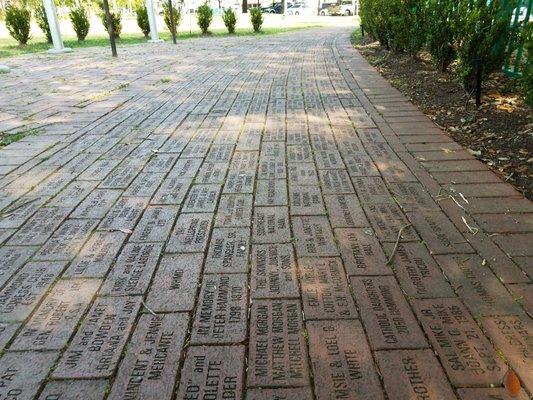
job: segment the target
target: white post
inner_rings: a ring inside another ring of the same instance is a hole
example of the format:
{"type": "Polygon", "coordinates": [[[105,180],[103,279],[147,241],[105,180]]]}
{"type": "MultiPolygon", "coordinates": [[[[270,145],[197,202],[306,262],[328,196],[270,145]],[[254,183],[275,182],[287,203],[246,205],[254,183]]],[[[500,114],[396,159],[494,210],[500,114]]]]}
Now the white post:
{"type": "Polygon", "coordinates": [[[60,31],[59,23],[57,18],[55,6],[53,0],[43,0],[49,26],[54,48],[49,50],[50,53],[61,53],[68,52],[72,51],[72,49],[64,47],[60,31]]]}
{"type": "Polygon", "coordinates": [[[151,40],[148,41],[154,43],[161,42],[164,40],[159,39],[154,9],[153,4],[153,0],[146,0],[146,5],[149,23],[151,39],[151,40]]]}

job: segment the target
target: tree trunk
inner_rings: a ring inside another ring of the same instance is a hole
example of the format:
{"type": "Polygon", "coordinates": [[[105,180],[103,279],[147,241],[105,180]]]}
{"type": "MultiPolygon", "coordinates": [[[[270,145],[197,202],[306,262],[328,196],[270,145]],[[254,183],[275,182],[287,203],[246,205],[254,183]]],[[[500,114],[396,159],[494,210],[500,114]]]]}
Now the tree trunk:
{"type": "Polygon", "coordinates": [[[242,7],[242,11],[243,13],[247,13],[247,11],[248,5],[247,0],[243,0],[242,7]]]}

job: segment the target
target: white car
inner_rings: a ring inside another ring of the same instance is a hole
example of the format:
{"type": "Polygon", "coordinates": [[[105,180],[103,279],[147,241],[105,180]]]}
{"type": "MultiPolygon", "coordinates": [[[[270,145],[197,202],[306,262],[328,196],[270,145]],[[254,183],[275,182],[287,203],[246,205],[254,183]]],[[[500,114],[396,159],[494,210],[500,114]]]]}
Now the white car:
{"type": "Polygon", "coordinates": [[[311,13],[311,9],[305,5],[303,4],[296,4],[292,6],[287,8],[286,14],[289,15],[307,15],[311,13]]]}

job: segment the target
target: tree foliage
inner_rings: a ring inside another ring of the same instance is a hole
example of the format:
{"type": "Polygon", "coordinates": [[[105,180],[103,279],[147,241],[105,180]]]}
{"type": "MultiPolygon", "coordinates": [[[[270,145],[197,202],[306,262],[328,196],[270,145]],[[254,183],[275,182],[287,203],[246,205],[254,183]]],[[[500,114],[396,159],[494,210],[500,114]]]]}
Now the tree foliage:
{"type": "Polygon", "coordinates": [[[80,3],[72,8],[69,13],[69,17],[71,21],[73,28],[76,33],[78,41],[84,41],[89,31],[90,25],[89,13],[86,7],[80,3]]]}
{"type": "Polygon", "coordinates": [[[208,6],[207,2],[197,8],[197,22],[203,34],[207,34],[209,30],[209,27],[212,21],[213,16],[213,12],[209,5],[208,6]]]}

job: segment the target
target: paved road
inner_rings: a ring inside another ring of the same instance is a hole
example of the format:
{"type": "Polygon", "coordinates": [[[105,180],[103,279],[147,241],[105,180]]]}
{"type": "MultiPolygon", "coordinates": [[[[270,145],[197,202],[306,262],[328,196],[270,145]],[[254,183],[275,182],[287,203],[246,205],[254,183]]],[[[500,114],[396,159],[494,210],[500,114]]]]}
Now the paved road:
{"type": "Polygon", "coordinates": [[[3,131],[33,133],[0,150],[0,398],[79,399],[384,399],[463,399],[509,398],[501,384],[510,366],[522,382],[521,400],[533,392],[532,323],[532,204],[452,140],[387,83],[350,47],[348,28],[331,28],[256,38],[208,39],[121,48],[119,60],[111,60],[106,49],[83,50],[60,58],[40,55],[8,60],[15,72],[0,77],[0,123],[3,131]]]}

